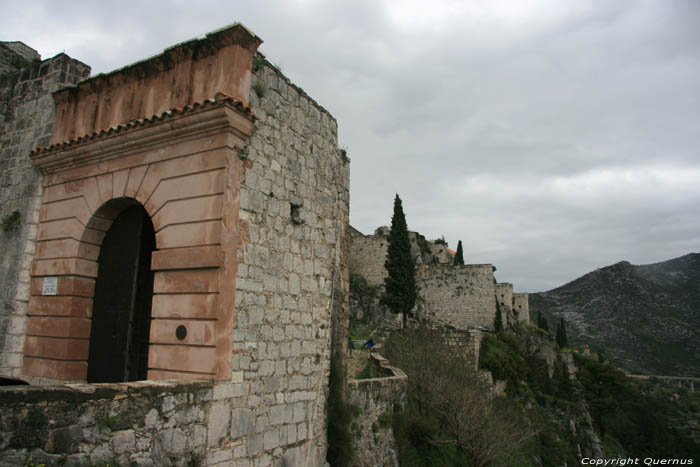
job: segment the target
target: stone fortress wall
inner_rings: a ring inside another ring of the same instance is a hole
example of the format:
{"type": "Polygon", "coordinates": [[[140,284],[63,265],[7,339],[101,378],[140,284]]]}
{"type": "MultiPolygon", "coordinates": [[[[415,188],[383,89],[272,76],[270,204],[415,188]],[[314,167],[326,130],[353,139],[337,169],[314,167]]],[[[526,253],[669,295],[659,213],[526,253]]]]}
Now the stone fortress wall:
{"type": "MultiPolygon", "coordinates": [[[[505,326],[513,316],[512,311],[527,310],[528,297],[526,293],[513,294],[513,285],[508,283],[496,283],[493,264],[479,264],[454,265],[452,255],[444,243],[427,240],[417,232],[409,232],[414,260],[416,264],[416,281],[419,289],[420,299],[417,307],[419,320],[459,330],[478,329],[492,330],[495,317],[499,304],[502,308],[502,318],[505,326]]],[[[373,235],[365,235],[351,227],[349,265],[350,273],[363,276],[370,285],[382,286],[387,273],[384,265],[388,244],[389,227],[379,227],[373,235]]],[[[529,312],[523,311],[519,313],[521,321],[529,322],[529,312]]]]}
{"type": "Polygon", "coordinates": [[[493,276],[493,266],[489,264],[473,265],[454,265],[450,263],[437,265],[421,265],[416,267],[416,282],[420,290],[420,295],[422,302],[419,306],[421,320],[452,326],[457,329],[465,330],[475,328],[492,329],[496,311],[496,286],[493,276]]]}
{"type": "Polygon", "coordinates": [[[37,228],[39,220],[39,204],[42,192],[40,171],[32,165],[28,156],[31,151],[39,146],[47,146],[50,142],[55,120],[55,108],[52,93],[61,88],[75,84],[89,75],[91,67],[62,53],[42,61],[39,54],[34,50],[20,42],[0,42],[0,219],[2,223],[0,230],[0,250],[2,254],[0,261],[0,375],[17,376],[20,372],[25,333],[27,308],[30,293],[30,268],[36,246],[37,228]]]}
{"type": "Polygon", "coordinates": [[[212,404],[216,404],[213,382],[207,381],[177,382],[171,381],[92,385],[78,384],[70,386],[16,386],[0,391],[0,405],[4,409],[0,427],[0,467],[12,467],[28,465],[44,466],[129,465],[135,466],[206,465],[217,459],[207,455],[209,426],[212,404]]]}
{"type": "Polygon", "coordinates": [[[387,274],[384,266],[388,245],[388,237],[381,234],[366,236],[354,228],[350,227],[349,241],[350,245],[350,253],[348,259],[349,268],[352,274],[357,274],[365,278],[368,284],[373,285],[382,285],[387,274]]]}
{"type": "Polygon", "coordinates": [[[250,106],[258,119],[255,132],[250,139],[245,174],[241,184],[236,311],[234,327],[233,396],[220,407],[226,430],[221,439],[222,452],[233,454],[232,462],[254,459],[262,465],[261,459],[285,458],[288,465],[323,464],[325,457],[326,420],[326,396],[330,366],[332,314],[339,312],[344,300],[341,284],[346,262],[343,245],[347,230],[349,211],[349,161],[337,145],[337,122],[329,113],[272,65],[258,56],[254,61],[253,86],[263,90],[260,95],[251,89],[250,106]]]}
{"type": "MultiPolygon", "coordinates": [[[[153,225],[178,230],[178,235],[156,235],[158,247],[167,236],[168,250],[153,256],[156,276],[151,339],[157,339],[158,355],[149,355],[149,375],[156,379],[210,379],[210,390],[184,397],[198,409],[178,416],[178,423],[163,421],[153,437],[141,437],[139,430],[168,410],[164,400],[187,389],[150,382],[114,386],[109,409],[120,413],[118,400],[132,401],[134,388],[151,385],[154,397],[140,398],[144,420],[134,420],[131,428],[119,425],[99,434],[105,449],[89,435],[102,414],[90,410],[75,420],[55,420],[65,442],[57,446],[48,431],[11,443],[11,436],[0,439],[0,457],[11,456],[25,462],[30,456],[65,459],[80,452],[92,463],[107,459],[116,443],[127,446],[124,463],[162,465],[154,454],[168,448],[161,438],[193,437],[191,454],[183,457],[209,465],[324,465],[326,446],[326,402],[333,319],[347,309],[347,275],[346,240],[349,211],[349,160],[337,146],[337,123],[331,115],[259,54],[245,63],[236,45],[239,40],[247,50],[258,39],[238,24],[168,49],[165,53],[63,93],[58,125],[50,91],[88,76],[89,68],[62,55],[55,59],[65,67],[55,75],[51,60],[41,82],[47,88],[33,120],[2,127],[2,167],[11,159],[5,148],[17,146],[11,157],[17,157],[35,178],[21,180],[33,201],[41,196],[41,176],[29,163],[29,152],[37,146],[71,139],[71,144],[54,146],[37,155],[48,158],[57,151],[78,151],[94,139],[129,139],[129,135],[145,134],[141,127],[160,128],[160,119],[149,117],[114,133],[98,133],[121,122],[131,110],[119,106],[121,91],[140,93],[144,85],[134,85],[133,79],[146,79],[157,99],[144,102],[145,108],[166,118],[197,119],[208,112],[245,123],[229,98],[208,90],[215,82],[197,73],[180,73],[203,64],[202,73],[218,60],[232,60],[241,71],[233,87],[256,118],[255,129],[243,146],[237,143],[242,133],[221,140],[230,146],[198,149],[191,142],[190,157],[170,156],[165,177],[173,183],[199,176],[214,176],[204,195],[171,201],[172,209],[162,208],[153,225]],[[187,93],[171,93],[163,75],[195,77],[189,85],[202,92],[206,104],[176,103],[173,111],[157,107],[187,93]],[[114,96],[112,108],[99,109],[102,99],[89,97],[94,90],[114,96]],[[175,340],[173,329],[181,322],[191,329],[184,343],[175,340]],[[37,136],[33,139],[7,138],[10,129],[37,136]],[[201,159],[212,167],[188,163],[200,152],[213,154],[201,159]],[[95,104],[98,108],[94,121],[85,112],[95,104]],[[188,62],[190,56],[199,56],[203,62],[188,62]],[[191,426],[179,426],[181,420],[192,420],[191,426]],[[192,248],[181,242],[200,241],[192,248]],[[221,348],[229,352],[222,363],[221,348]],[[193,219],[178,220],[183,212],[193,219]]],[[[41,342],[57,341],[46,326],[28,331],[26,308],[15,308],[3,324],[18,316],[20,322],[7,326],[15,334],[1,333],[2,355],[0,375],[30,379],[37,383],[75,379],[80,370],[64,376],[54,369],[49,377],[33,378],[23,363],[25,352],[46,350],[28,345],[27,334],[42,331],[41,342]]],[[[90,260],[73,260],[69,274],[78,274],[82,288],[77,290],[78,278],[59,279],[58,294],[83,294],[69,299],[89,311],[97,268],[93,247],[90,260]],[[74,283],[70,291],[59,284],[74,283]]],[[[129,193],[132,169],[113,168],[117,172],[100,175],[97,191],[87,196],[99,203],[129,193]]],[[[19,252],[28,244],[24,277],[17,273],[3,281],[10,301],[27,294],[34,248],[26,235],[13,241],[19,252]]],[[[82,392],[95,390],[92,384],[61,388],[61,400],[80,401],[82,392]]],[[[37,232],[38,211],[27,217],[22,211],[17,229],[37,232]]],[[[26,407],[3,419],[3,423],[20,425],[34,412],[26,407]]],[[[16,407],[22,391],[3,389],[3,407],[16,407]]],[[[162,167],[141,171],[143,185],[169,187],[148,177],[162,167]]],[[[57,265],[34,260],[33,274],[55,275],[42,270],[57,265]]],[[[145,158],[165,157],[172,148],[148,152],[145,158]]],[[[40,287],[31,289],[35,303],[45,299],[40,287]]],[[[44,391],[29,391],[43,408],[44,391]]],[[[16,196],[4,182],[1,196],[16,196]]],[[[85,332],[65,340],[85,341],[85,332]]],[[[35,367],[45,376],[52,365],[35,367]]],[[[83,328],[87,317],[71,318],[83,328]]],[[[52,307],[34,308],[37,313],[48,313],[52,307]]],[[[93,170],[112,170],[111,163],[93,170]]],[[[23,68],[18,76],[34,76],[23,68]]],[[[3,74],[3,83],[12,82],[3,74]]]]}
{"type": "Polygon", "coordinates": [[[362,412],[361,417],[356,418],[354,422],[354,465],[363,466],[398,466],[398,456],[396,443],[391,422],[392,415],[406,408],[407,398],[408,377],[401,369],[391,366],[389,361],[376,352],[372,352],[370,356],[370,379],[348,379],[347,402],[362,412]]]}
{"type": "Polygon", "coordinates": [[[503,322],[504,326],[508,325],[512,314],[513,304],[513,285],[510,283],[496,283],[496,298],[497,304],[501,309],[503,322]]]}
{"type": "Polygon", "coordinates": [[[513,310],[516,314],[519,320],[527,323],[530,322],[529,302],[528,293],[513,293],[513,310]]]}
{"type": "MultiPolygon", "coordinates": [[[[374,235],[365,235],[351,226],[349,238],[352,252],[348,259],[350,271],[363,277],[369,285],[378,286],[382,285],[387,274],[384,264],[388,247],[389,227],[383,226],[376,229],[374,235]]],[[[416,232],[409,231],[409,236],[412,256],[416,264],[444,264],[453,262],[453,256],[448,252],[447,245],[426,240],[423,236],[416,232]]]]}
{"type": "Polygon", "coordinates": [[[34,49],[19,41],[0,42],[0,76],[13,73],[29,66],[33,63],[41,60],[40,54],[34,49]]]}

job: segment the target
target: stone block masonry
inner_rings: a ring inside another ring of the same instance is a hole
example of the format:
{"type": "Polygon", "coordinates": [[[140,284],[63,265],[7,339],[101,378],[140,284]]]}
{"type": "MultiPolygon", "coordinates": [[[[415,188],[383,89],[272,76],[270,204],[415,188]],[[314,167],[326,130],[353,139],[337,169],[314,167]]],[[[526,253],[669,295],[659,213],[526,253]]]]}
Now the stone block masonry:
{"type": "Polygon", "coordinates": [[[469,265],[438,264],[439,265],[419,265],[416,270],[416,279],[420,292],[421,302],[419,306],[421,320],[432,322],[438,325],[447,325],[462,330],[473,328],[493,329],[493,322],[496,311],[496,285],[493,275],[493,266],[489,264],[469,265]]]}
{"type": "Polygon", "coordinates": [[[35,249],[41,192],[40,173],[30,162],[29,154],[35,147],[49,145],[55,121],[55,106],[51,94],[60,88],[74,84],[90,75],[90,67],[63,54],[41,61],[39,55],[21,42],[0,43],[0,220],[4,221],[0,233],[0,249],[2,256],[0,263],[0,375],[19,376],[26,323],[27,304],[30,292],[30,266],[35,249]]]}
{"type": "Polygon", "coordinates": [[[502,318],[504,327],[508,326],[510,322],[509,318],[512,314],[513,300],[513,285],[509,283],[497,283],[496,286],[497,302],[497,306],[500,307],[502,314],[502,318]]]}
{"type": "Polygon", "coordinates": [[[518,318],[518,320],[526,323],[530,323],[529,302],[528,293],[513,293],[513,310],[518,318]]]}
{"type": "Polygon", "coordinates": [[[401,370],[391,366],[385,358],[375,352],[372,356],[372,365],[379,367],[376,372],[382,372],[383,376],[360,380],[352,379],[348,381],[348,401],[355,409],[356,416],[353,423],[352,428],[354,439],[354,465],[361,466],[374,466],[391,467],[398,466],[397,448],[392,427],[392,415],[405,407],[407,400],[407,375],[401,370]]]}
{"type": "Polygon", "coordinates": [[[30,66],[35,61],[40,61],[41,58],[37,51],[23,43],[18,41],[0,42],[0,76],[11,73],[30,66]]]}
{"type": "Polygon", "coordinates": [[[365,278],[370,285],[383,285],[387,273],[384,264],[386,257],[388,246],[388,235],[365,235],[352,227],[350,230],[350,245],[349,266],[351,273],[360,275],[365,278]]]}
{"type": "MultiPolygon", "coordinates": [[[[334,118],[259,55],[255,60],[254,74],[250,102],[258,121],[249,143],[241,185],[233,376],[247,390],[230,400],[237,417],[252,417],[245,450],[232,453],[237,463],[250,457],[260,462],[285,455],[289,465],[321,465],[325,456],[326,392],[330,367],[332,313],[344,299],[341,285],[344,275],[343,241],[347,233],[349,197],[349,161],[337,146],[337,124],[334,118]],[[304,459],[293,460],[295,448],[304,459]]],[[[231,439],[241,436],[238,419],[231,420],[231,439]]]]}
{"type": "MultiPolygon", "coordinates": [[[[196,399],[193,404],[208,412],[199,429],[185,435],[195,437],[200,464],[266,467],[274,464],[323,466],[326,452],[326,405],[333,316],[347,309],[347,277],[346,240],[349,211],[349,160],[337,146],[337,123],[332,116],[260,55],[253,57],[260,40],[241,25],[234,25],[166,50],[163,54],[56,94],[58,120],[50,147],[35,151],[31,158],[42,170],[44,190],[40,200],[37,255],[31,264],[30,324],[19,333],[27,336],[19,375],[38,383],[85,380],[95,280],[100,278],[99,256],[102,240],[125,203],[141,205],[152,220],[157,244],[150,263],[154,278],[148,361],[148,379],[209,379],[212,400],[196,399]],[[44,277],[58,277],[57,296],[44,296],[41,286],[44,277]],[[189,330],[184,337],[177,337],[180,326],[189,330]],[[191,95],[199,96],[196,102],[182,100],[191,95]],[[171,77],[178,92],[171,92],[171,77]]],[[[139,434],[121,433],[115,442],[140,459],[139,434]]],[[[154,428],[154,434],[181,441],[176,422],[168,421],[154,428]]],[[[145,455],[144,465],[173,465],[145,455]]],[[[71,426],[57,411],[52,413],[60,425],[71,426]]],[[[137,421],[119,431],[140,430],[137,421]]],[[[0,447],[0,457],[14,448],[8,444],[0,447]]],[[[13,412],[14,423],[23,414],[13,412]]]]}
{"type": "MultiPolygon", "coordinates": [[[[388,247],[389,227],[383,226],[376,229],[374,235],[365,235],[356,229],[350,227],[350,243],[349,266],[351,273],[363,276],[369,285],[382,286],[387,273],[384,265],[388,247]]],[[[449,253],[446,245],[426,240],[423,236],[416,232],[409,231],[409,238],[411,245],[411,254],[415,264],[452,264],[453,256],[449,253]]]]}
{"type": "Polygon", "coordinates": [[[136,383],[91,385],[77,384],[70,387],[51,387],[17,386],[0,390],[0,404],[3,408],[3,415],[0,421],[0,467],[12,467],[24,465],[58,465],[73,466],[114,464],[135,466],[202,465],[207,463],[208,434],[216,430],[218,404],[213,399],[213,382],[137,382],[136,383]]]}
{"type": "MultiPolygon", "coordinates": [[[[475,265],[453,265],[453,256],[449,253],[445,244],[426,240],[418,232],[409,232],[412,255],[416,264],[416,281],[419,288],[420,300],[417,306],[418,313],[417,318],[430,326],[441,328],[446,326],[461,330],[476,328],[492,329],[498,307],[501,307],[504,326],[512,325],[516,311],[521,321],[529,322],[529,315],[527,303],[527,293],[513,294],[513,285],[509,283],[496,284],[493,273],[494,268],[491,264],[475,265]]],[[[362,276],[369,285],[381,287],[387,274],[384,264],[388,245],[389,227],[379,227],[373,235],[365,235],[351,227],[349,263],[350,273],[362,276]]],[[[363,316],[362,310],[358,310],[357,306],[350,312],[355,316],[363,316]]]]}

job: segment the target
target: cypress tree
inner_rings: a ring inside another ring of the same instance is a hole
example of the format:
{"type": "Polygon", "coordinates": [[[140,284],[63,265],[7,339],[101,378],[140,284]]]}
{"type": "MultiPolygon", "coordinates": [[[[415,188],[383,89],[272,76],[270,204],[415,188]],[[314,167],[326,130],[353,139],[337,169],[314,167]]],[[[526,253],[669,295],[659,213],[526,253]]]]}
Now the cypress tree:
{"type": "Polygon", "coordinates": [[[463,241],[459,240],[456,252],[454,259],[454,264],[460,264],[462,265],[466,263],[464,263],[463,252],[462,242],[463,241]]]}
{"type": "Polygon", "coordinates": [[[559,347],[563,348],[568,346],[568,341],[565,328],[565,324],[563,318],[561,318],[557,328],[556,341],[559,347]]]}
{"type": "Polygon", "coordinates": [[[394,201],[394,209],[388,243],[388,249],[385,264],[388,274],[384,282],[385,290],[380,302],[396,314],[403,313],[405,318],[414,306],[417,298],[417,288],[415,280],[415,268],[411,253],[407,226],[401,200],[397,194],[394,201]]]}
{"type": "Polygon", "coordinates": [[[497,312],[494,321],[494,329],[496,333],[499,333],[503,331],[503,324],[501,310],[499,305],[497,308],[497,312]]]}
{"type": "Polygon", "coordinates": [[[549,334],[549,328],[548,323],[546,319],[542,314],[543,313],[539,313],[537,323],[538,327],[548,332],[549,334]]]}

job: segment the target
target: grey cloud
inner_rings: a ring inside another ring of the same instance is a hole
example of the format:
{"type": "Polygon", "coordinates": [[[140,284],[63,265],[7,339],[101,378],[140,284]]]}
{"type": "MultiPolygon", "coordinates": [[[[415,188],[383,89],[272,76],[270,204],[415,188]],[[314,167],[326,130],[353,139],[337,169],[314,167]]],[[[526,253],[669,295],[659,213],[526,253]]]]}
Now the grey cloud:
{"type": "Polygon", "coordinates": [[[537,291],[552,288],[593,269],[625,259],[635,263],[659,261],[700,249],[700,114],[700,4],[693,0],[618,2],[459,2],[457,11],[440,15],[441,3],[430,4],[429,21],[401,24],[389,3],[373,1],[222,2],[203,0],[193,7],[191,2],[146,2],[134,10],[97,2],[35,2],[30,6],[12,4],[0,22],[4,40],[21,39],[47,55],[62,50],[104,72],[152,55],[167,47],[239,20],[265,40],[261,51],[338,119],[340,142],[351,155],[351,223],[365,232],[389,223],[394,192],[402,196],[410,228],[434,239],[444,234],[452,247],[462,238],[467,261],[496,263],[498,280],[514,283],[516,290],[537,291]]]}

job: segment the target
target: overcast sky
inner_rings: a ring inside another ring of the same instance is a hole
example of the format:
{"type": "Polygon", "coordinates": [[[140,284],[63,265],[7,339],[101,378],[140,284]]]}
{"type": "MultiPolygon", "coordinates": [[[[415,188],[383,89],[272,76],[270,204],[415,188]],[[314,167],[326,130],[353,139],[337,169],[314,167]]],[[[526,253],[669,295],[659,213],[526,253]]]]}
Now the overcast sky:
{"type": "Polygon", "coordinates": [[[590,1],[579,0],[447,1],[370,0],[273,2],[269,1],[175,1],[171,2],[29,1],[0,0],[0,40],[22,40],[48,58],[61,51],[92,66],[94,74],[112,70],[158,53],[170,46],[234,22],[242,22],[265,41],[260,50],[338,119],[339,143],[351,156],[351,224],[365,233],[390,222],[394,193],[402,197],[409,227],[432,239],[444,236],[452,249],[462,239],[467,262],[496,264],[498,281],[514,283],[516,291],[536,292],[555,288],[594,269],[625,260],[642,265],[700,251],[700,0],[590,1]]]}

